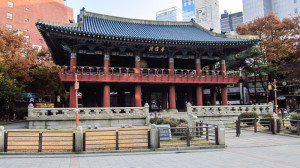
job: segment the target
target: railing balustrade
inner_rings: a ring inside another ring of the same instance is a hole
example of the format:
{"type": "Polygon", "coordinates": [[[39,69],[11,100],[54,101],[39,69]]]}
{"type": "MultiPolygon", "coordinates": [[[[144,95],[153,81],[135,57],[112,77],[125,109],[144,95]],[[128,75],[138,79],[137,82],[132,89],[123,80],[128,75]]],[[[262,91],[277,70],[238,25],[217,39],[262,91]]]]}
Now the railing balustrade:
{"type": "Polygon", "coordinates": [[[263,114],[272,113],[273,111],[273,104],[271,103],[264,105],[238,105],[218,106],[192,106],[189,102],[187,105],[187,112],[198,116],[203,116],[222,115],[239,115],[240,113],[247,112],[255,112],[258,114],[263,114]]]}
{"type": "MultiPolygon", "coordinates": [[[[172,72],[171,69],[157,68],[141,68],[139,69],[127,67],[109,67],[109,71],[104,71],[105,69],[104,67],[86,66],[76,66],[72,72],[72,68],[68,66],[63,66],[59,68],[62,79],[67,78],[71,75],[74,75],[74,71],[77,75],[86,76],[97,76],[97,80],[99,80],[98,76],[103,76],[134,77],[138,80],[148,80],[153,77],[159,81],[171,80],[178,81],[182,81],[186,82],[204,79],[205,80],[210,80],[216,82],[227,82],[224,80],[231,80],[234,84],[239,78],[239,71],[231,71],[209,70],[201,70],[200,73],[193,69],[174,69],[172,72]]],[[[107,79],[102,79],[105,80],[107,79]]]]}
{"type": "MultiPolygon", "coordinates": [[[[96,107],[84,108],[78,108],[79,112],[79,116],[86,119],[91,118],[107,116],[119,116],[130,117],[145,116],[145,117],[149,115],[149,105],[146,103],[144,107],[120,107],[100,108],[96,107]]],[[[75,116],[75,112],[76,108],[34,108],[32,104],[31,103],[28,107],[28,118],[29,120],[38,119],[50,119],[61,118],[59,119],[66,118],[74,118],[75,116]]]]}

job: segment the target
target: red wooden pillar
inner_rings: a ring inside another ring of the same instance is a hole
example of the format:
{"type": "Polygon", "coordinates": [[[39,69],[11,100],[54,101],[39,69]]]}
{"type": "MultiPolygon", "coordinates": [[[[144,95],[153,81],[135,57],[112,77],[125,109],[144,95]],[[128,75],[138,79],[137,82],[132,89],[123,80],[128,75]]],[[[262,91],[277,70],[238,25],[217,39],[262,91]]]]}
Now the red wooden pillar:
{"type": "Polygon", "coordinates": [[[197,98],[197,104],[195,105],[199,106],[203,106],[203,90],[201,85],[198,85],[196,90],[197,98]]]}
{"type": "Polygon", "coordinates": [[[69,101],[69,107],[72,108],[76,108],[76,91],[74,85],[75,84],[71,84],[70,86],[70,90],[69,95],[70,96],[69,101]]]}
{"type": "Polygon", "coordinates": [[[197,56],[196,60],[195,61],[196,73],[197,75],[201,75],[201,62],[200,57],[197,56]]]}
{"type": "Polygon", "coordinates": [[[105,75],[107,73],[109,73],[110,63],[110,59],[109,50],[105,50],[107,51],[104,51],[104,71],[105,75]]]}
{"type": "Polygon", "coordinates": [[[135,87],[135,107],[142,107],[141,97],[142,95],[141,89],[141,85],[139,84],[138,83],[135,87]]]}
{"type": "Polygon", "coordinates": [[[211,104],[212,106],[216,106],[216,89],[217,88],[213,87],[210,89],[211,93],[211,104]]]}
{"type": "MultiPolygon", "coordinates": [[[[76,91],[74,85],[74,83],[70,84],[69,105],[70,108],[76,108],[76,91]]],[[[77,56],[76,49],[73,49],[73,50],[70,57],[70,71],[75,73],[76,72],[77,60],[77,56]]]]}
{"type": "Polygon", "coordinates": [[[175,85],[173,84],[171,84],[169,88],[169,109],[176,109],[176,98],[175,85]]]}
{"type": "Polygon", "coordinates": [[[222,105],[228,105],[228,92],[227,94],[228,90],[227,92],[227,87],[228,86],[224,85],[222,87],[222,105]]]}
{"type": "Polygon", "coordinates": [[[139,74],[140,72],[140,54],[138,51],[135,57],[135,74],[139,74]]]}
{"type": "Polygon", "coordinates": [[[170,71],[169,75],[174,75],[174,58],[173,53],[171,56],[170,54],[169,61],[169,67],[170,71]]]}
{"type": "Polygon", "coordinates": [[[110,85],[109,84],[105,84],[103,90],[103,107],[110,107],[110,85]]]}
{"type": "Polygon", "coordinates": [[[167,105],[168,101],[166,88],[163,88],[162,95],[162,109],[167,109],[168,108],[167,105]]]}
{"type": "Polygon", "coordinates": [[[135,107],[135,89],[132,89],[130,93],[130,97],[131,107],[135,107]]]}

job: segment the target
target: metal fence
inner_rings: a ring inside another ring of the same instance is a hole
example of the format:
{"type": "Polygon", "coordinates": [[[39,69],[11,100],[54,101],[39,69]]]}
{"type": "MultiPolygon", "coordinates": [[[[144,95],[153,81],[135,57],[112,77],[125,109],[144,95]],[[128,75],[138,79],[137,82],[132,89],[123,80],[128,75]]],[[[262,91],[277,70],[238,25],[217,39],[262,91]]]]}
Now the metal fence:
{"type": "Polygon", "coordinates": [[[300,120],[283,119],[277,119],[277,133],[284,133],[289,134],[296,135],[300,136],[300,120]]]}
{"type": "Polygon", "coordinates": [[[168,135],[164,135],[164,138],[159,137],[159,148],[180,147],[200,146],[205,145],[211,145],[215,144],[218,145],[218,129],[216,125],[204,123],[197,123],[197,127],[179,127],[163,128],[159,128],[159,134],[160,136],[162,131],[163,133],[168,135]]]}
{"type": "Polygon", "coordinates": [[[222,121],[224,124],[226,130],[226,134],[235,134],[236,137],[240,136],[242,131],[244,130],[245,131],[253,130],[255,132],[272,132],[274,135],[276,131],[274,118],[270,117],[266,117],[262,118],[244,118],[236,120],[202,120],[201,122],[217,124],[215,123],[222,121]]]}

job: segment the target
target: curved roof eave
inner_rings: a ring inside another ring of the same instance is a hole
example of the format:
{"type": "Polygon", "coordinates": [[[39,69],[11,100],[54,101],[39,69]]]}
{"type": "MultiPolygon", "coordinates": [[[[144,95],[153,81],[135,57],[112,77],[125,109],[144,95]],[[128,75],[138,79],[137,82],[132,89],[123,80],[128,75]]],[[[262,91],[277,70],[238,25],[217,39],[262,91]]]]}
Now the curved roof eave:
{"type": "Polygon", "coordinates": [[[226,44],[253,45],[259,41],[258,37],[254,36],[225,35],[223,35],[211,32],[205,29],[193,21],[189,22],[179,22],[157,21],[135,19],[125,18],[93,13],[84,11],[84,15],[87,20],[80,23],[60,23],[42,20],[38,20],[36,24],[38,28],[42,27],[53,30],[58,31],[69,34],[80,35],[96,36],[99,38],[110,38],[129,39],[151,41],[158,41],[176,43],[208,44],[226,44]],[[140,32],[140,34],[136,35],[128,31],[133,29],[140,32]],[[152,35],[144,36],[148,32],[143,32],[141,31],[153,30],[152,35]],[[157,30],[165,31],[162,38],[154,33],[162,33],[157,30]],[[180,31],[180,33],[167,34],[168,30],[174,31],[172,32],[180,31]],[[112,31],[109,33],[105,33],[105,29],[112,31]],[[109,26],[113,26],[114,31],[110,30],[109,26]],[[200,36],[194,39],[193,35],[197,35],[200,36]],[[184,35],[184,31],[190,31],[185,34],[184,35]],[[94,29],[91,32],[91,26],[94,29]],[[119,26],[124,26],[124,28],[119,26]],[[117,26],[114,24],[118,24],[117,26]]]}

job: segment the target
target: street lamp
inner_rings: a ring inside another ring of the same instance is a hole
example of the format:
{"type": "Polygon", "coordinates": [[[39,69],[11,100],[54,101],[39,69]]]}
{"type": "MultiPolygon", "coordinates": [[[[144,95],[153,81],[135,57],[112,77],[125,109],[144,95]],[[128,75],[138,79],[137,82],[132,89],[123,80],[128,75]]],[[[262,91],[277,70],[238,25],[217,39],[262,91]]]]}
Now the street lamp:
{"type": "Polygon", "coordinates": [[[270,90],[270,92],[273,88],[274,86],[275,100],[275,104],[276,114],[278,117],[278,111],[277,96],[277,92],[276,79],[274,79],[274,82],[269,82],[268,85],[268,90],[270,90]]]}

